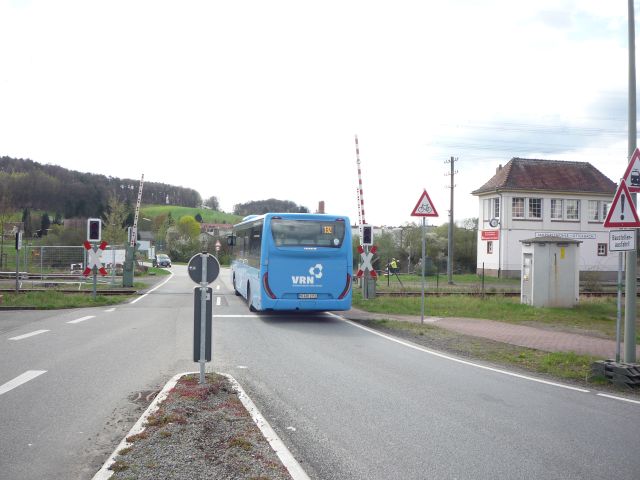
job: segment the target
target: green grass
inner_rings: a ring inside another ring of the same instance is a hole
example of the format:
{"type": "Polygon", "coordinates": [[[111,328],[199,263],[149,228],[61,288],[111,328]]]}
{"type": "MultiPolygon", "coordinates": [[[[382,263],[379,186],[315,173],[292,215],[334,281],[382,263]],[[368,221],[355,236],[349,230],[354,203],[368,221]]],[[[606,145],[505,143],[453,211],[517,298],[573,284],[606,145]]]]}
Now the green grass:
{"type": "MultiPolygon", "coordinates": [[[[484,298],[460,295],[442,296],[426,295],[425,300],[425,315],[440,317],[459,317],[488,319],[517,324],[540,325],[567,331],[589,331],[610,339],[615,339],[616,313],[616,300],[612,298],[582,298],[579,305],[573,308],[539,308],[521,304],[519,298],[499,296],[484,298]]],[[[374,299],[364,300],[359,289],[354,289],[353,306],[369,312],[412,315],[421,315],[421,297],[387,297],[379,296],[374,299]]],[[[640,344],[640,334],[636,338],[640,344]]],[[[640,333],[640,325],[636,328],[640,333]]]]}
{"type": "Polygon", "coordinates": [[[149,267],[147,274],[162,276],[167,276],[171,274],[171,272],[169,269],[153,267],[149,267]]]}
{"type": "Polygon", "coordinates": [[[369,320],[360,322],[366,326],[402,337],[428,347],[448,351],[464,357],[471,357],[497,364],[517,367],[527,371],[549,375],[561,379],[581,382],[590,381],[590,372],[591,364],[600,358],[587,355],[579,355],[573,352],[557,352],[553,353],[507,344],[486,339],[463,335],[433,326],[392,320],[369,320]]]}
{"type": "Polygon", "coordinates": [[[69,294],[53,291],[48,291],[44,292],[30,292],[16,295],[15,293],[3,293],[2,306],[19,307],[35,307],[38,309],[53,309],[72,308],[102,306],[112,305],[121,303],[132,298],[132,296],[104,296],[98,295],[94,300],[91,294],[69,294]]]}
{"type": "Polygon", "coordinates": [[[233,224],[237,223],[242,217],[235,215],[207,209],[165,205],[144,205],[141,209],[141,217],[153,218],[163,214],[171,213],[173,219],[177,221],[184,216],[194,216],[199,213],[202,217],[204,223],[224,223],[233,224]]]}

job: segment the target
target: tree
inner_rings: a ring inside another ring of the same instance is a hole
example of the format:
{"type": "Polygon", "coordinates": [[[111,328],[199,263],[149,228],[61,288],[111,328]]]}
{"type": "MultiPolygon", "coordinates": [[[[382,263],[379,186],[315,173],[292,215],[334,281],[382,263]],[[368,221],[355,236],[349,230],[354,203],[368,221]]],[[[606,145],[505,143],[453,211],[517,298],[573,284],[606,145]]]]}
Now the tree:
{"type": "Polygon", "coordinates": [[[107,212],[104,218],[104,222],[103,239],[112,245],[121,245],[126,243],[127,239],[126,231],[124,227],[125,221],[127,217],[127,212],[125,204],[119,200],[115,194],[109,198],[107,206],[107,212]]]}
{"type": "Polygon", "coordinates": [[[181,236],[185,240],[190,240],[197,239],[200,233],[200,224],[196,221],[194,217],[190,216],[184,216],[179,219],[178,225],[178,230],[181,236]]]}
{"type": "Polygon", "coordinates": [[[42,215],[40,225],[40,231],[42,236],[46,236],[51,225],[51,222],[49,216],[47,212],[44,212],[42,215]]]}
{"type": "Polygon", "coordinates": [[[219,211],[219,202],[217,197],[216,196],[212,196],[205,200],[204,205],[212,209],[212,210],[219,211]]]}
{"type": "Polygon", "coordinates": [[[27,237],[31,237],[32,235],[31,220],[31,213],[29,208],[26,208],[23,210],[22,219],[24,230],[24,232],[27,237]]]}

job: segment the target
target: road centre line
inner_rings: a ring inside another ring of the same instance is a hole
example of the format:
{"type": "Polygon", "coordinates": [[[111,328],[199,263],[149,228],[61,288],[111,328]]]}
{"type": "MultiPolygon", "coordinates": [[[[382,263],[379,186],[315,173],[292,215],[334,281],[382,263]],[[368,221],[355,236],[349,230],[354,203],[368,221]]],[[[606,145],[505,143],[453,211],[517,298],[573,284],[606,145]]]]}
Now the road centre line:
{"type": "Polygon", "coordinates": [[[216,299],[216,306],[220,306],[221,304],[221,297],[218,296],[216,299]]]}
{"type": "Polygon", "coordinates": [[[165,281],[153,288],[143,295],[137,298],[130,302],[130,304],[134,304],[136,303],[145,297],[159,288],[163,286],[172,278],[174,274],[172,272],[171,275],[165,281]]]}
{"type": "Polygon", "coordinates": [[[91,319],[96,317],[94,316],[86,316],[70,321],[69,321],[65,323],[71,324],[75,324],[91,319]]]}
{"type": "Polygon", "coordinates": [[[590,393],[590,390],[575,387],[545,380],[516,373],[483,365],[460,359],[447,355],[416,345],[395,338],[381,333],[340,316],[331,312],[326,313],[353,326],[391,341],[410,348],[435,356],[455,362],[505,375],[548,385],[584,393],[590,393]]]}
{"type": "Polygon", "coordinates": [[[29,370],[10,381],[0,386],[0,395],[4,394],[25,383],[47,372],[43,370],[29,370]]]}
{"type": "Polygon", "coordinates": [[[10,338],[8,340],[16,341],[28,338],[37,335],[51,331],[49,330],[38,330],[29,333],[10,338]]]}
{"type": "Polygon", "coordinates": [[[106,310],[105,309],[105,313],[110,313],[115,311],[117,309],[115,308],[111,308],[106,310]]]}

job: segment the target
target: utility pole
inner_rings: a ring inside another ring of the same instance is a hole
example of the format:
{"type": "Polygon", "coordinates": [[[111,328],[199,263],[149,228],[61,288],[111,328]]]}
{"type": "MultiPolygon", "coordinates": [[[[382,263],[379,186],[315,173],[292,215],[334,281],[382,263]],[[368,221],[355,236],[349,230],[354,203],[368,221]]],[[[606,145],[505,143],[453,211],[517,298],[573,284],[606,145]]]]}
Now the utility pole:
{"type": "Polygon", "coordinates": [[[445,163],[450,163],[450,173],[446,174],[450,176],[450,201],[448,234],[448,247],[447,264],[448,284],[454,284],[452,276],[453,272],[453,265],[454,249],[453,245],[454,219],[454,177],[457,172],[454,167],[454,163],[459,159],[451,156],[450,160],[445,160],[445,163]]]}
{"type": "MultiPolygon", "coordinates": [[[[626,261],[626,291],[625,300],[624,357],[625,363],[636,363],[636,353],[635,349],[636,339],[635,325],[636,321],[637,271],[637,254],[635,249],[627,252],[626,261]]],[[[629,162],[631,160],[637,144],[636,109],[636,83],[635,60],[635,37],[634,14],[634,0],[628,0],[628,61],[629,65],[628,80],[628,148],[629,162]]],[[[633,192],[632,201],[637,205],[636,199],[637,195],[633,192]]]]}

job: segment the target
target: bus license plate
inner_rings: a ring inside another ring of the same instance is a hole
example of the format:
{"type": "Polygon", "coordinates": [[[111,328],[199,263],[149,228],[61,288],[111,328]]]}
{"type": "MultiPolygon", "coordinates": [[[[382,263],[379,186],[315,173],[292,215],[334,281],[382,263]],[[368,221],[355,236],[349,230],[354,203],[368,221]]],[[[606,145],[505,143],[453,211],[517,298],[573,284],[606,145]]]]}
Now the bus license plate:
{"type": "Polygon", "coordinates": [[[298,294],[298,298],[301,299],[317,299],[317,294],[313,293],[300,293],[302,294],[298,294]]]}

